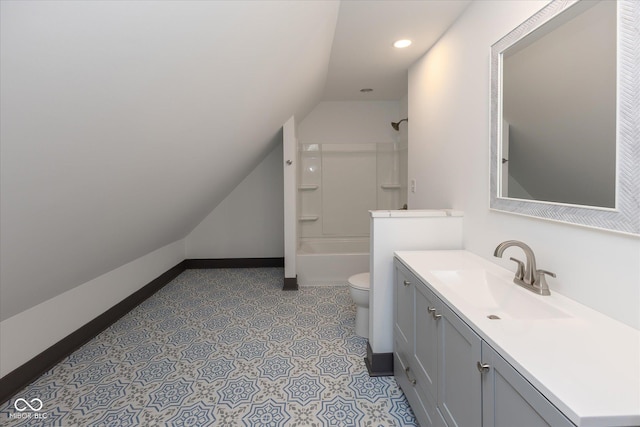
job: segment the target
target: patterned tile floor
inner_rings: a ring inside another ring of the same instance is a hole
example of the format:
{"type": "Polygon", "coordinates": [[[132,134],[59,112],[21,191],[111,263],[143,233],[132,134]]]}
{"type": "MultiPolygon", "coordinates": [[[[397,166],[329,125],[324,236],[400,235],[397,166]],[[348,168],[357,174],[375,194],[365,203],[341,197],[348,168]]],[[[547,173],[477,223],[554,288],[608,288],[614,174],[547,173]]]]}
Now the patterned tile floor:
{"type": "Polygon", "coordinates": [[[281,268],[187,270],[154,295],[0,407],[0,425],[23,426],[268,426],[272,427],[331,426],[417,426],[416,422],[403,394],[392,377],[369,378],[363,359],[366,353],[366,341],[354,334],[355,310],[346,287],[317,287],[285,292],[281,290],[283,272],[281,268]],[[26,407],[24,401],[38,407],[37,397],[43,406],[37,413],[26,407]]]}

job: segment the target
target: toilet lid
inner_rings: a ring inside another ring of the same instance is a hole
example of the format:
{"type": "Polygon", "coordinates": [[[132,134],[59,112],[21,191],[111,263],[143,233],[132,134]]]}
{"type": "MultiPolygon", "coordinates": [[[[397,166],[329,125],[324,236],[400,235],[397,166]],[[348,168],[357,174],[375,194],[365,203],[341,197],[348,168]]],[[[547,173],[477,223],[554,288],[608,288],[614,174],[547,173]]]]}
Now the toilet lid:
{"type": "Polygon", "coordinates": [[[356,288],[369,290],[370,286],[370,272],[365,272],[350,276],[348,279],[349,285],[356,288]]]}

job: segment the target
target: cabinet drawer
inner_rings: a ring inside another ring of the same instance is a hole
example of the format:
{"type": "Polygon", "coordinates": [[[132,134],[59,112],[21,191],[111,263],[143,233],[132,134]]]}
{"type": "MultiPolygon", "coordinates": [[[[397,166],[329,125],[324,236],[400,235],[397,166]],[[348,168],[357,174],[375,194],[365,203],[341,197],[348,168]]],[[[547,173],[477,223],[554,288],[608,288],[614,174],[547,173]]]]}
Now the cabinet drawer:
{"type": "Polygon", "coordinates": [[[421,427],[431,427],[433,424],[423,403],[422,398],[418,395],[418,390],[411,380],[414,378],[410,371],[408,376],[406,370],[408,366],[406,363],[406,359],[402,359],[397,351],[394,355],[394,374],[396,381],[404,393],[416,417],[421,427]]]}

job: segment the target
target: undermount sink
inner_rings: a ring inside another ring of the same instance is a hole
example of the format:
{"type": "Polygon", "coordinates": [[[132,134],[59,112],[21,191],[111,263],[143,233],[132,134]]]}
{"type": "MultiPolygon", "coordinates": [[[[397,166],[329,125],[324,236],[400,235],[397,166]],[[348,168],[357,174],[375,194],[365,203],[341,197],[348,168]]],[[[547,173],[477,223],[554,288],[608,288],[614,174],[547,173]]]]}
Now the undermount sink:
{"type": "Polygon", "coordinates": [[[486,311],[487,316],[496,316],[501,319],[553,319],[570,317],[569,315],[549,304],[545,298],[534,295],[529,295],[511,281],[500,277],[484,269],[459,269],[455,270],[438,270],[430,272],[435,278],[468,304],[482,311],[486,311]]]}

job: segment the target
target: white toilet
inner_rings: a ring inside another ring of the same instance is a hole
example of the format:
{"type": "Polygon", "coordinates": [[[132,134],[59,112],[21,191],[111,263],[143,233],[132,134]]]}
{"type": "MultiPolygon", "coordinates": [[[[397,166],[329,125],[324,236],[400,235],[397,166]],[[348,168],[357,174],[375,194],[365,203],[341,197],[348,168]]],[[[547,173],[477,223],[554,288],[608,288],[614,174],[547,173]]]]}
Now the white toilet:
{"type": "Polygon", "coordinates": [[[369,272],[352,275],[348,279],[351,297],[357,307],[355,326],[356,334],[362,337],[368,338],[369,316],[369,302],[370,276],[369,272]]]}

